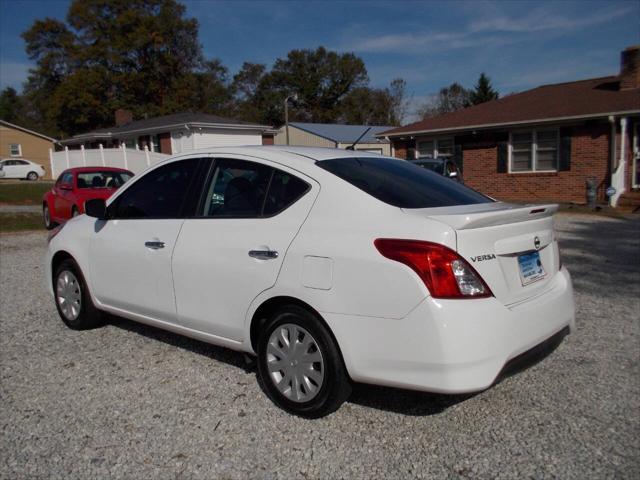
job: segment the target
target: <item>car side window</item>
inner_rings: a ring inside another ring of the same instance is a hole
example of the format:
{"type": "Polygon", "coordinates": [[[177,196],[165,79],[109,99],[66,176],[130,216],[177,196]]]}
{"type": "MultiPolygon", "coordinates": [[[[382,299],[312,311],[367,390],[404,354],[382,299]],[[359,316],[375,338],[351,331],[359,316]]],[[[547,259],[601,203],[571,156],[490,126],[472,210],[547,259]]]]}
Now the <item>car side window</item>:
{"type": "Polygon", "coordinates": [[[61,175],[59,182],[59,184],[63,184],[71,186],[73,181],[73,173],[69,172],[66,172],[61,175]]]}
{"type": "Polygon", "coordinates": [[[15,160],[17,161],[14,161],[16,165],[29,165],[29,163],[25,161],[19,160],[15,160]]]}
{"type": "Polygon", "coordinates": [[[275,169],[273,175],[269,188],[263,214],[266,216],[271,216],[281,212],[294,203],[306,193],[310,187],[307,183],[296,177],[288,173],[275,169]]]}
{"type": "Polygon", "coordinates": [[[109,208],[109,217],[119,219],[144,219],[180,218],[184,204],[188,194],[190,185],[194,179],[200,159],[192,158],[173,162],[150,171],[124,191],[109,208]]]}
{"type": "Polygon", "coordinates": [[[201,212],[201,216],[222,218],[241,217],[245,218],[261,216],[266,193],[273,169],[268,166],[253,162],[234,159],[220,159],[215,162],[213,174],[207,188],[204,202],[201,212]]]}

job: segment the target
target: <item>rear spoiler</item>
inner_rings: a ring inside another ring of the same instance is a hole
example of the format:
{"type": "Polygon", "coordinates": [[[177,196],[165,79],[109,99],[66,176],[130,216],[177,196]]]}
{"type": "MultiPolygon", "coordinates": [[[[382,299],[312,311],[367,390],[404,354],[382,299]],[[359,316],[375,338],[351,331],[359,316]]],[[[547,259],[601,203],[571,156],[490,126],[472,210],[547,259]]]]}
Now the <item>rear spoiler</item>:
{"type": "Polygon", "coordinates": [[[500,202],[460,207],[429,209],[422,210],[428,218],[442,222],[457,230],[473,229],[515,223],[553,216],[558,210],[558,204],[533,205],[518,205],[500,202]]]}

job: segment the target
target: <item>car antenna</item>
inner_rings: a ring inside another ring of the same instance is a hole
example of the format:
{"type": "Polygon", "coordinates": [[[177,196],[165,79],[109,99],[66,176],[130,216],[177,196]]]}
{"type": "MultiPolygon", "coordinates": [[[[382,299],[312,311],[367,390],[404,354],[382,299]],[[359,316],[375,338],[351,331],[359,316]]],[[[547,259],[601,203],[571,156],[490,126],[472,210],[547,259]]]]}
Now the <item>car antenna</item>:
{"type": "Polygon", "coordinates": [[[371,126],[367,128],[353,144],[347,147],[346,146],[346,150],[355,150],[355,147],[359,142],[368,132],[372,128],[371,126]]]}

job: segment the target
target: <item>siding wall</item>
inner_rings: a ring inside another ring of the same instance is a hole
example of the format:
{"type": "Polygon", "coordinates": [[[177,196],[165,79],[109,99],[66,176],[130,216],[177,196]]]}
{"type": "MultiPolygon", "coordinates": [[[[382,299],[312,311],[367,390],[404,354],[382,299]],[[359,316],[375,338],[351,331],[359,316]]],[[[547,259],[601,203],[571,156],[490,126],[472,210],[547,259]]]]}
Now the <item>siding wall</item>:
{"type": "Polygon", "coordinates": [[[171,141],[172,153],[181,153],[196,149],[214,147],[235,146],[262,145],[262,137],[261,133],[254,130],[246,130],[204,129],[179,130],[171,132],[171,141]]]}
{"type": "Polygon", "coordinates": [[[10,149],[10,144],[20,144],[22,151],[21,158],[38,163],[44,167],[46,172],[45,178],[51,178],[49,153],[49,149],[53,149],[53,143],[45,139],[4,125],[0,125],[0,158],[11,158],[10,149]]]}
{"type": "MultiPolygon", "coordinates": [[[[318,136],[289,125],[290,145],[295,146],[321,147],[336,148],[336,143],[327,139],[318,136]]],[[[286,131],[284,126],[279,129],[279,130],[275,136],[274,141],[274,145],[286,145],[286,131]]]]}

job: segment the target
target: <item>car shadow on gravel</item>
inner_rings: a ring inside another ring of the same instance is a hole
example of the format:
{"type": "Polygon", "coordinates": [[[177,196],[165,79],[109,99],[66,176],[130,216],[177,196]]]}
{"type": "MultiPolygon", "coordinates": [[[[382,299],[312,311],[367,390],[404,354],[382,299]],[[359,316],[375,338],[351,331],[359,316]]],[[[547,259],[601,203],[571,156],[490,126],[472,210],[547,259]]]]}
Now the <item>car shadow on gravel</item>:
{"type": "MultiPolygon", "coordinates": [[[[454,406],[474,397],[482,392],[454,395],[449,395],[416,391],[365,384],[354,383],[352,394],[347,402],[367,407],[408,416],[427,416],[439,414],[454,406]]],[[[247,359],[245,354],[222,347],[215,346],[204,342],[109,314],[105,318],[106,324],[140,335],[146,338],[189,351],[243,370],[245,373],[258,375],[255,362],[247,359]]],[[[543,360],[554,351],[561,343],[565,333],[561,332],[542,345],[518,357],[508,364],[499,376],[494,385],[513,375],[518,374],[543,360]]],[[[256,378],[259,388],[268,396],[261,382],[256,378]]]]}
{"type": "Polygon", "coordinates": [[[249,362],[245,360],[245,355],[239,352],[226,348],[213,345],[175,333],[113,315],[107,314],[105,317],[105,323],[142,336],[152,340],[159,341],[171,346],[183,349],[241,369],[248,373],[257,373],[254,362],[249,362]]]}

